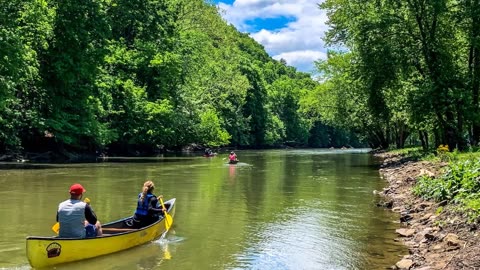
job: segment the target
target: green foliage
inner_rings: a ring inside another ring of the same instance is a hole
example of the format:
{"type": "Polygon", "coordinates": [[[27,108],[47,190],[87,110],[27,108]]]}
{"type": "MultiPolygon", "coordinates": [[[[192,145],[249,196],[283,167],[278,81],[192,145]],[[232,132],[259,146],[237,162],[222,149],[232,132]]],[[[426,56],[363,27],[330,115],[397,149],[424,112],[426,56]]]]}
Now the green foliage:
{"type": "Polygon", "coordinates": [[[10,1],[1,1],[0,6],[0,56],[0,104],[0,150],[20,148],[22,136],[27,136],[39,129],[42,129],[43,121],[40,111],[44,103],[44,90],[38,87],[39,75],[39,63],[38,52],[48,47],[47,40],[52,35],[52,19],[54,14],[53,9],[49,8],[46,1],[40,0],[33,0],[23,1],[14,0],[10,1]]]}
{"type": "MultiPolygon", "coordinates": [[[[312,107],[318,104],[319,90],[323,89],[309,74],[298,72],[282,60],[278,61],[271,58],[260,44],[247,34],[241,33],[223,20],[214,4],[199,0],[88,0],[84,1],[62,0],[13,0],[0,2],[0,137],[0,151],[19,149],[45,139],[55,142],[58,150],[65,148],[91,152],[99,148],[117,148],[121,151],[138,147],[153,150],[165,147],[176,148],[195,143],[217,147],[225,145],[256,147],[277,146],[287,142],[297,145],[327,146],[337,143],[348,142],[351,134],[327,124],[335,122],[312,107]]],[[[340,62],[338,70],[347,69],[351,62],[344,56],[330,60],[340,62]]],[[[350,122],[337,127],[344,128],[361,116],[354,115],[350,122]]],[[[367,102],[367,95],[361,95],[362,102],[367,102]]],[[[334,115],[342,120],[341,111],[334,115]]],[[[348,108],[355,108],[353,101],[348,108]]]]}
{"type": "Polygon", "coordinates": [[[456,148],[454,151],[450,152],[449,151],[448,145],[440,145],[437,149],[437,155],[441,162],[454,162],[458,160],[459,151],[456,148]]]}
{"type": "Polygon", "coordinates": [[[91,103],[90,97],[94,95],[95,90],[94,86],[97,74],[106,52],[104,48],[109,32],[109,28],[105,16],[105,8],[103,1],[93,0],[78,2],[70,0],[64,1],[52,0],[48,2],[56,11],[53,23],[53,38],[48,49],[42,56],[42,72],[43,86],[47,90],[45,118],[46,127],[59,140],[73,146],[84,148],[92,146],[98,134],[95,132],[101,130],[100,124],[97,120],[95,108],[91,103]]]}
{"type": "Polygon", "coordinates": [[[424,149],[428,148],[428,139],[434,137],[434,145],[447,144],[451,147],[450,151],[457,147],[461,150],[466,148],[466,139],[468,132],[471,142],[478,143],[480,135],[479,114],[480,62],[477,56],[480,52],[478,40],[480,33],[476,26],[480,21],[480,4],[467,1],[418,1],[396,2],[367,0],[362,2],[349,2],[338,0],[328,0],[319,5],[328,13],[330,27],[325,36],[326,44],[339,45],[349,50],[349,57],[340,58],[330,53],[328,60],[317,64],[319,70],[323,76],[322,81],[322,100],[319,107],[330,107],[334,109],[329,113],[324,110],[323,114],[332,125],[344,125],[369,141],[371,145],[385,148],[394,141],[397,148],[402,148],[408,137],[420,132],[424,149]],[[336,100],[345,100],[345,92],[350,93],[358,109],[353,108],[348,104],[341,106],[336,104],[336,100]],[[338,115],[361,116],[351,122],[334,116],[339,111],[338,115]],[[350,66],[341,63],[346,60],[350,66]]]}
{"type": "Polygon", "coordinates": [[[421,147],[405,147],[407,148],[398,149],[394,149],[390,150],[391,153],[398,154],[406,156],[416,155],[420,155],[423,151],[421,147]]]}
{"type": "Polygon", "coordinates": [[[384,128],[375,118],[367,106],[368,102],[368,95],[365,90],[365,86],[353,71],[356,64],[355,55],[347,53],[328,52],[328,60],[315,62],[321,75],[320,79],[323,83],[318,86],[313,90],[308,92],[301,102],[302,110],[306,115],[312,115],[324,123],[332,126],[338,129],[357,134],[361,140],[367,140],[373,148],[381,147],[385,137],[384,128]]]}
{"type": "MultiPolygon", "coordinates": [[[[304,145],[307,143],[310,127],[309,123],[305,121],[306,118],[301,115],[300,106],[300,100],[305,96],[307,92],[312,90],[314,88],[305,88],[301,80],[297,80],[286,76],[281,76],[276,80],[267,88],[268,98],[270,104],[271,112],[283,122],[283,126],[277,126],[285,129],[285,135],[282,139],[285,141],[293,141],[304,145]]],[[[281,131],[276,133],[281,135],[281,131]]]]}
{"type": "Polygon", "coordinates": [[[479,216],[480,218],[480,194],[473,194],[467,198],[463,199],[462,202],[464,206],[461,210],[465,211],[468,217],[470,222],[478,221],[477,220],[479,216]]]}
{"type": "Polygon", "coordinates": [[[441,201],[445,200],[460,204],[464,210],[476,216],[480,215],[479,201],[480,199],[480,159],[452,163],[448,166],[444,174],[438,178],[432,178],[425,176],[420,177],[413,190],[414,194],[422,197],[426,199],[431,199],[437,201],[441,201]]]}
{"type": "Polygon", "coordinates": [[[243,75],[248,79],[250,86],[248,90],[247,89],[246,101],[242,109],[243,111],[243,116],[249,120],[249,135],[247,138],[247,145],[257,145],[261,146],[265,145],[265,137],[266,127],[267,111],[265,107],[267,95],[264,82],[261,77],[261,73],[258,66],[250,63],[246,59],[242,59],[242,64],[240,68],[243,75]]]}
{"type": "Polygon", "coordinates": [[[413,192],[415,195],[423,197],[425,199],[429,199],[440,200],[449,197],[451,198],[451,193],[448,187],[451,183],[444,183],[444,181],[440,179],[434,178],[429,177],[424,175],[419,178],[417,183],[415,187],[413,188],[413,192]]]}
{"type": "Polygon", "coordinates": [[[430,156],[435,157],[431,152],[425,151],[420,147],[406,147],[408,148],[396,149],[389,151],[390,152],[396,154],[398,154],[408,159],[415,160],[426,160],[430,158],[430,156]]]}
{"type": "Polygon", "coordinates": [[[283,143],[285,138],[286,138],[285,131],[284,122],[279,119],[277,115],[272,115],[267,123],[266,128],[265,143],[269,145],[279,145],[283,143]]]}
{"type": "Polygon", "coordinates": [[[204,144],[213,147],[218,147],[223,145],[227,145],[231,136],[228,133],[225,129],[223,129],[218,116],[214,110],[207,110],[201,114],[201,119],[200,126],[198,129],[200,134],[200,138],[204,141],[200,141],[204,144]]]}
{"type": "Polygon", "coordinates": [[[179,141],[179,138],[175,138],[175,135],[178,130],[174,123],[176,119],[174,109],[170,101],[166,100],[158,100],[155,102],[146,101],[142,108],[145,121],[143,126],[138,127],[139,133],[141,139],[140,143],[154,143],[160,145],[172,146],[177,145],[174,143],[179,141]]]}

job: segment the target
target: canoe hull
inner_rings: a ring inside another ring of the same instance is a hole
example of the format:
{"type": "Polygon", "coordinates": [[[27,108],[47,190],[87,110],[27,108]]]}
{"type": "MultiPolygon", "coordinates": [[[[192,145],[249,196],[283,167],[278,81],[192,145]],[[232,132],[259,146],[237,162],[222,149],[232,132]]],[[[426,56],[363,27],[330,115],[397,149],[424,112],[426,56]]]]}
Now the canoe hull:
{"type": "MultiPolygon", "coordinates": [[[[81,239],[75,239],[52,237],[37,237],[33,236],[27,237],[26,246],[27,257],[32,267],[38,268],[76,261],[91,258],[116,252],[134,247],[151,241],[161,236],[166,230],[165,217],[151,225],[137,230],[123,231],[101,237],[81,239]]],[[[103,227],[106,232],[110,228],[118,228],[119,224],[123,224],[130,218],[127,218],[106,224],[103,227]]],[[[173,217],[175,213],[175,198],[165,202],[169,214],[173,217]]]]}

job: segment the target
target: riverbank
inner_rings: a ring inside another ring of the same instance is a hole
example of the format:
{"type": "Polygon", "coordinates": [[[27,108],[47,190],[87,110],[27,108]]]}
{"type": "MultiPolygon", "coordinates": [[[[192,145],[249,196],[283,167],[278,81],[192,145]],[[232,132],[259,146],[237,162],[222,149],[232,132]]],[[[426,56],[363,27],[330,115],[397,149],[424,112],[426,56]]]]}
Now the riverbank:
{"type": "Polygon", "coordinates": [[[413,195],[412,189],[418,178],[422,175],[427,175],[431,177],[437,177],[442,174],[444,167],[448,164],[423,161],[417,161],[406,158],[402,155],[385,152],[383,153],[375,153],[375,156],[382,158],[383,162],[380,169],[380,174],[388,183],[388,187],[378,193],[382,198],[380,204],[400,214],[400,220],[402,228],[398,229],[399,241],[403,241],[410,253],[406,255],[392,268],[397,269],[439,270],[474,269],[480,269],[480,236],[479,221],[472,224],[466,222],[466,217],[459,213],[454,211],[454,206],[443,202],[426,201],[413,195]]]}
{"type": "MultiPolygon", "coordinates": [[[[190,144],[185,146],[174,148],[155,148],[138,146],[124,147],[107,147],[104,149],[92,151],[73,149],[69,149],[52,147],[50,150],[40,152],[38,151],[18,151],[0,152],[0,162],[35,163],[79,163],[104,161],[110,158],[121,157],[156,157],[166,155],[195,155],[202,156],[207,146],[196,144],[190,144]]],[[[247,147],[243,146],[237,147],[229,146],[210,148],[214,153],[228,155],[229,151],[246,150],[260,150],[283,149],[295,149],[286,144],[267,147],[247,147]]],[[[342,151],[350,148],[342,147],[342,151]]]]}
{"type": "MultiPolygon", "coordinates": [[[[58,148],[52,147],[50,150],[41,152],[36,151],[12,151],[4,153],[0,153],[0,162],[34,163],[74,163],[95,162],[108,160],[109,158],[122,157],[157,157],[161,155],[175,155],[179,153],[196,153],[200,155],[204,153],[205,147],[200,145],[192,144],[182,148],[174,149],[161,148],[155,149],[147,147],[127,147],[123,148],[119,147],[111,147],[99,150],[85,150],[58,148]]],[[[215,152],[222,150],[226,153],[230,148],[216,148],[215,152]]]]}

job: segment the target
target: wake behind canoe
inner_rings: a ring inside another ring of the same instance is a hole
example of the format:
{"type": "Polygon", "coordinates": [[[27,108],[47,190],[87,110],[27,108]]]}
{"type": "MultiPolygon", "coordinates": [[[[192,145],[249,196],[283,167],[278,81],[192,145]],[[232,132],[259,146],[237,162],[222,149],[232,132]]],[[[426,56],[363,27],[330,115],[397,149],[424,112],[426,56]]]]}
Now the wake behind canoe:
{"type": "MultiPolygon", "coordinates": [[[[151,241],[161,236],[172,224],[166,224],[167,220],[163,217],[156,222],[148,226],[138,229],[129,228],[126,222],[132,218],[128,217],[103,225],[102,228],[104,235],[99,237],[78,239],[72,238],[47,237],[31,236],[27,237],[26,242],[27,257],[31,266],[35,268],[39,268],[86,259],[108,254],[131,248],[151,241]]],[[[169,214],[173,217],[175,213],[175,198],[165,201],[165,206],[169,214]]]]}

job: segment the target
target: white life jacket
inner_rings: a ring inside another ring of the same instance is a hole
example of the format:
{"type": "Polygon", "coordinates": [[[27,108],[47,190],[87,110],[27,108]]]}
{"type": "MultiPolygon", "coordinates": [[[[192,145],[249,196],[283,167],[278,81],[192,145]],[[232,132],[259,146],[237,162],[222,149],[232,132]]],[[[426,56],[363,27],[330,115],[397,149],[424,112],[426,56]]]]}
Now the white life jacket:
{"type": "Polygon", "coordinates": [[[86,203],[80,200],[69,199],[59,204],[58,211],[58,220],[60,224],[59,237],[74,238],[86,238],[85,226],[84,222],[86,218],[85,215],[85,211],[86,203]]]}

